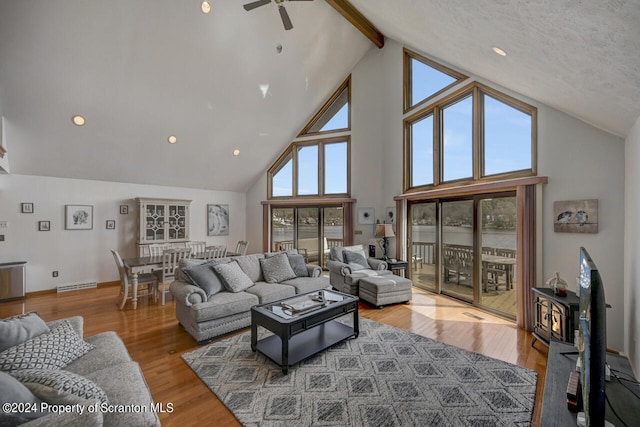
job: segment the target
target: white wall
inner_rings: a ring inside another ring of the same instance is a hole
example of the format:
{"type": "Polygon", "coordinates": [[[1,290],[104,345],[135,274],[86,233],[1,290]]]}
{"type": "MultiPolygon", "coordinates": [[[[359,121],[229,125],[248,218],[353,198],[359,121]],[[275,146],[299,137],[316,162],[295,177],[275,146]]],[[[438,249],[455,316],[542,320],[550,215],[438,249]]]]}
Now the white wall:
{"type": "Polygon", "coordinates": [[[625,264],[624,291],[624,333],[625,345],[624,349],[637,373],[640,366],[640,342],[638,338],[640,333],[640,290],[640,226],[638,220],[638,214],[640,210],[640,171],[637,166],[640,162],[640,119],[639,117],[626,139],[625,160],[626,164],[625,171],[625,209],[626,213],[625,224],[625,253],[624,260],[625,264]]]}
{"type": "MultiPolygon", "coordinates": [[[[536,285],[542,285],[547,278],[558,271],[574,291],[578,268],[579,246],[586,246],[601,271],[605,283],[607,300],[613,307],[608,316],[608,345],[612,348],[623,350],[623,310],[624,290],[623,286],[624,186],[624,140],[558,111],[483,80],[477,79],[486,84],[524,101],[538,108],[538,174],[549,177],[549,183],[543,189],[543,218],[542,276],[536,285]],[[553,201],[587,199],[599,199],[599,234],[554,233],[553,228],[553,201]]],[[[353,198],[357,199],[356,212],[358,207],[374,207],[376,218],[382,218],[386,207],[394,206],[393,197],[402,193],[403,148],[402,105],[402,45],[388,39],[383,50],[370,50],[352,71],[352,141],[351,149],[352,167],[351,181],[353,198]]],[[[250,191],[247,200],[249,210],[257,209],[261,200],[266,200],[266,181],[263,177],[250,191]]],[[[355,243],[367,243],[373,235],[374,227],[358,225],[356,216],[355,230],[362,230],[364,234],[355,236],[355,243]]],[[[251,227],[251,239],[262,239],[262,227],[251,227]]],[[[390,244],[395,249],[395,239],[390,244]]]]}
{"type": "Polygon", "coordinates": [[[233,250],[237,241],[246,239],[246,195],[241,193],[107,182],[19,175],[0,175],[0,221],[8,221],[8,229],[0,229],[0,234],[5,234],[5,241],[0,243],[0,262],[27,261],[27,292],[50,289],[62,285],[90,282],[105,282],[118,280],[118,273],[109,249],[118,249],[124,258],[136,255],[135,243],[137,226],[137,212],[136,197],[151,197],[193,200],[190,207],[191,240],[203,240],[210,244],[227,244],[233,250]],[[64,204],[88,204],[94,206],[94,226],[92,230],[64,230],[64,204]],[[230,236],[207,236],[206,207],[207,203],[228,204],[230,208],[230,236]],[[20,214],[20,205],[23,201],[34,203],[34,214],[20,214]],[[51,221],[51,232],[38,232],[38,221],[51,221]],[[105,221],[116,220],[116,230],[106,230],[105,221]],[[129,215],[119,214],[119,205],[129,205],[129,215]],[[53,278],[51,273],[55,270],[59,271],[59,278],[53,278]]]}

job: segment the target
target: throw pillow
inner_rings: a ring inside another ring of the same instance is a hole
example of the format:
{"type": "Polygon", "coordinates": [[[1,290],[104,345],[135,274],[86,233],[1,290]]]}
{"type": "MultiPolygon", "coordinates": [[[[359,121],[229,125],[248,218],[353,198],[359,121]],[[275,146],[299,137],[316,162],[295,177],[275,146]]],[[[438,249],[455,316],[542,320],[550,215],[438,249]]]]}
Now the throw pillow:
{"type": "Polygon", "coordinates": [[[292,268],[286,253],[280,253],[269,258],[260,259],[260,262],[265,280],[267,283],[279,283],[297,277],[292,268]]]}
{"type": "Polygon", "coordinates": [[[297,278],[298,277],[308,277],[309,275],[303,255],[287,253],[288,260],[297,278]]]}
{"type": "Polygon", "coordinates": [[[230,291],[235,293],[240,292],[254,285],[254,283],[242,270],[237,262],[233,261],[229,263],[215,265],[213,268],[218,275],[223,279],[225,287],[230,291]]]}
{"type": "Polygon", "coordinates": [[[261,254],[253,254],[249,255],[235,257],[234,259],[239,265],[243,271],[254,283],[257,282],[264,281],[264,280],[259,260],[265,256],[261,254]]]}
{"type": "Polygon", "coordinates": [[[362,253],[358,251],[358,252],[354,251],[350,251],[344,250],[343,255],[345,262],[351,267],[353,271],[356,271],[370,268],[366,259],[362,253]]]}
{"type": "Polygon", "coordinates": [[[34,395],[50,404],[81,404],[94,403],[97,401],[107,404],[109,403],[106,393],[92,381],[80,375],[65,370],[37,369],[26,369],[24,370],[14,371],[10,374],[27,387],[34,395]]]}
{"type": "Polygon", "coordinates": [[[29,313],[20,315],[0,320],[0,352],[50,331],[49,327],[46,324],[34,311],[29,313]]]}
{"type": "Polygon", "coordinates": [[[95,347],[81,339],[73,329],[69,322],[65,320],[49,332],[10,348],[0,353],[0,371],[12,371],[22,369],[59,369],[63,368],[95,347]]]}
{"type": "MultiPolygon", "coordinates": [[[[20,409],[22,412],[13,413],[21,417],[31,419],[36,418],[44,414],[40,412],[40,405],[41,401],[23,384],[19,381],[6,373],[0,371],[0,390],[3,390],[0,394],[0,404],[20,404],[16,409],[20,409]]],[[[0,421],[0,426],[4,425],[0,421]]]]}
{"type": "Polygon", "coordinates": [[[208,297],[217,293],[224,289],[224,285],[219,277],[214,270],[210,263],[198,265],[182,270],[183,274],[188,278],[190,282],[204,290],[208,297]]]}

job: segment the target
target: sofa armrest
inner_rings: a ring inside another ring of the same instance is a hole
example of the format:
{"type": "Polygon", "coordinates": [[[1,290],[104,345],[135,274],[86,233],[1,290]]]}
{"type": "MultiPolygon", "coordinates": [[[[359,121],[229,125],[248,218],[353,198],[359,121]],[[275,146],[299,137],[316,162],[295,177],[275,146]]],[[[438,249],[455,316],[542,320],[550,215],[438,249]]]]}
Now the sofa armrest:
{"type": "Polygon", "coordinates": [[[329,271],[333,273],[338,274],[344,277],[352,273],[352,269],[351,268],[348,264],[340,262],[341,261],[330,260],[327,265],[329,269],[329,271]]]}
{"type": "Polygon", "coordinates": [[[309,277],[320,277],[322,274],[322,269],[320,266],[307,264],[306,266],[309,277]]]}
{"type": "Polygon", "coordinates": [[[367,260],[369,264],[373,270],[387,270],[388,266],[386,262],[384,260],[380,260],[372,257],[369,257],[367,260]]]}
{"type": "Polygon", "coordinates": [[[78,335],[79,337],[83,337],[83,316],[73,316],[66,318],[60,319],[48,322],[46,322],[50,329],[54,328],[60,324],[65,320],[69,321],[69,322],[73,329],[78,335]]]}
{"type": "Polygon", "coordinates": [[[206,294],[202,288],[177,280],[171,283],[170,287],[170,291],[176,301],[179,301],[186,306],[190,306],[207,301],[208,299],[206,294]]]}

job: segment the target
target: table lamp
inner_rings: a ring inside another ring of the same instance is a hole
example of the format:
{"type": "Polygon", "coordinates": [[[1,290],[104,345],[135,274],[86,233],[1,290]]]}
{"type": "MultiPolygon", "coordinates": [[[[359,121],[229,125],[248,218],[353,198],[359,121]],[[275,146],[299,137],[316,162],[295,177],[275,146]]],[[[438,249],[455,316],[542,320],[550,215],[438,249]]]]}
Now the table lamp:
{"type": "Polygon", "coordinates": [[[391,237],[395,237],[392,226],[392,224],[376,224],[375,237],[379,237],[382,238],[382,243],[383,255],[382,259],[386,261],[389,259],[387,255],[388,245],[388,239],[391,237]]]}

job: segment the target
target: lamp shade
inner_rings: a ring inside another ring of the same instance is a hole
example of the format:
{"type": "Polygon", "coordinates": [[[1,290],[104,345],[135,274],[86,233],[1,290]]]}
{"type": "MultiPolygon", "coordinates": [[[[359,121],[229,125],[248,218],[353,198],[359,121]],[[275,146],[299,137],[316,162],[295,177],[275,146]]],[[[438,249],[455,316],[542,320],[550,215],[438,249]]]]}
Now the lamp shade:
{"type": "Polygon", "coordinates": [[[386,237],[384,238],[394,237],[395,235],[393,231],[392,224],[377,224],[376,227],[375,233],[375,237],[386,237]]]}

